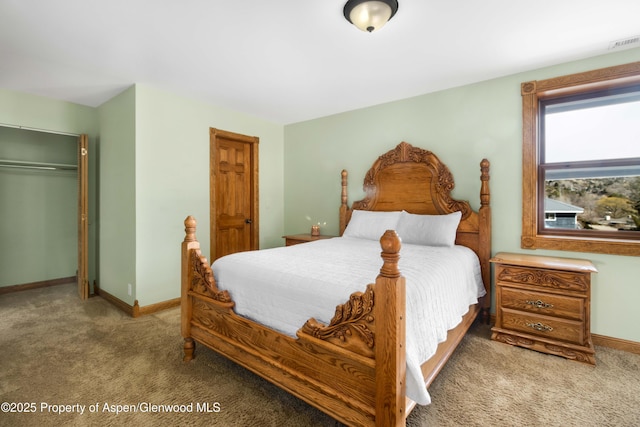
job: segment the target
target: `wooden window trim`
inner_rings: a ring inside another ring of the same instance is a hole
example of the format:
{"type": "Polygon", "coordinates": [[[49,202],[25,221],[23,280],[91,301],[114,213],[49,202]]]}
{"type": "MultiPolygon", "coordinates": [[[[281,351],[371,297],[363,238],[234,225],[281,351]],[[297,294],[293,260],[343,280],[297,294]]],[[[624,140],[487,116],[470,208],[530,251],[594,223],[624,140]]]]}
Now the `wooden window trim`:
{"type": "Polygon", "coordinates": [[[623,87],[640,83],[640,61],[627,64],[543,80],[526,82],[521,84],[523,120],[523,172],[522,195],[522,225],[521,248],[526,249],[545,249],[636,256],[640,256],[640,240],[619,239],[599,234],[594,237],[582,232],[578,237],[576,233],[540,232],[538,222],[539,210],[537,194],[538,190],[538,108],[540,99],[575,94],[589,91],[623,87]]]}

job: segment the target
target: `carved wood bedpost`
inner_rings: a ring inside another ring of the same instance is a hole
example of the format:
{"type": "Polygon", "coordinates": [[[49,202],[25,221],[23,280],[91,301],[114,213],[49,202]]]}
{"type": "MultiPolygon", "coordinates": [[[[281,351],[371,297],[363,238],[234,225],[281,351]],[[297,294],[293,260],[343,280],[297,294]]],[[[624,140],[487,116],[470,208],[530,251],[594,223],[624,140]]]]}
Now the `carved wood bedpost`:
{"type": "Polygon", "coordinates": [[[406,380],[405,317],[406,296],[405,279],[398,270],[399,253],[401,245],[398,235],[392,230],[387,230],[380,240],[382,251],[381,257],[384,263],[376,280],[375,291],[374,316],[376,325],[375,340],[375,351],[376,369],[375,380],[376,390],[376,427],[404,426],[406,415],[406,380]]]}
{"type": "MultiPolygon", "coordinates": [[[[480,164],[481,174],[481,185],[480,196],[481,206],[479,210],[480,227],[479,228],[479,240],[480,259],[483,281],[487,289],[491,289],[491,269],[489,260],[491,256],[490,250],[491,246],[491,219],[490,196],[489,182],[490,176],[490,163],[487,159],[483,159],[480,164]]],[[[491,303],[491,294],[484,296],[482,312],[483,319],[485,323],[489,323],[489,315],[491,303]]]]}
{"type": "Polygon", "coordinates": [[[348,204],[347,185],[347,179],[348,173],[346,170],[342,170],[341,175],[341,184],[342,188],[341,193],[341,204],[339,212],[339,235],[342,236],[347,224],[347,214],[349,210],[348,204]]]}
{"type": "Polygon", "coordinates": [[[200,246],[195,234],[196,230],[196,221],[193,216],[189,216],[184,220],[185,230],[185,238],[182,245],[181,267],[182,271],[181,276],[182,280],[181,287],[181,333],[184,339],[184,354],[183,361],[187,362],[193,359],[193,355],[195,348],[195,343],[191,335],[191,329],[190,320],[192,316],[192,300],[188,295],[192,278],[192,270],[190,264],[190,257],[189,255],[191,250],[199,250],[200,246]]]}

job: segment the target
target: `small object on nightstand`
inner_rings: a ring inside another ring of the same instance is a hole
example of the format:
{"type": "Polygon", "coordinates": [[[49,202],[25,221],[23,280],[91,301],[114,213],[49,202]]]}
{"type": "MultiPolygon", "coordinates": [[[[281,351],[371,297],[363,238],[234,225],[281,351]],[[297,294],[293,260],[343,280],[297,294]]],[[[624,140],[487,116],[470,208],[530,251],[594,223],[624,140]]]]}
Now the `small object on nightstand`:
{"type": "Polygon", "coordinates": [[[505,343],[559,356],[589,364],[595,365],[595,353],[590,330],[590,300],[591,274],[598,272],[591,262],[587,260],[539,256],[523,254],[499,253],[489,261],[495,265],[496,313],[496,322],[492,330],[492,339],[505,343]]]}
{"type": "Polygon", "coordinates": [[[336,236],[320,235],[314,236],[311,234],[297,234],[295,235],[286,235],[282,237],[285,238],[286,246],[291,246],[297,244],[305,243],[317,240],[328,239],[335,237],[336,236]]]}
{"type": "Polygon", "coordinates": [[[320,235],[320,226],[318,225],[312,225],[311,230],[311,236],[312,236],[316,237],[320,235]]]}

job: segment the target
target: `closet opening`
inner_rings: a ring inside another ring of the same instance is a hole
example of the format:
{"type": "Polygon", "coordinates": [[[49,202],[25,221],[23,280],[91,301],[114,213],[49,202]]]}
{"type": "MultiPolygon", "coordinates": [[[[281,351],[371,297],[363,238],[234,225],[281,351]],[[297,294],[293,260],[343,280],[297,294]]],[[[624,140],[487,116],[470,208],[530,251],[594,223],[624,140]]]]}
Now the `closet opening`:
{"type": "Polygon", "coordinates": [[[15,291],[72,282],[77,283],[79,297],[86,300],[89,296],[88,261],[88,214],[87,135],[76,135],[0,124],[0,294],[15,291]]]}

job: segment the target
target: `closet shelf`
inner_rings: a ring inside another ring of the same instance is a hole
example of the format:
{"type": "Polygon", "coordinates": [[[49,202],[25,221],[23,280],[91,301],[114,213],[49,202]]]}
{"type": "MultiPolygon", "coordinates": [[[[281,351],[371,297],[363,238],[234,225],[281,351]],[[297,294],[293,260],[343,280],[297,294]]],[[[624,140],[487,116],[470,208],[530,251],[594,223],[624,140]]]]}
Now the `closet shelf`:
{"type": "Polygon", "coordinates": [[[0,167],[15,168],[33,169],[46,170],[77,170],[77,165],[70,164],[50,163],[44,162],[40,162],[20,161],[0,159],[0,167]]]}

